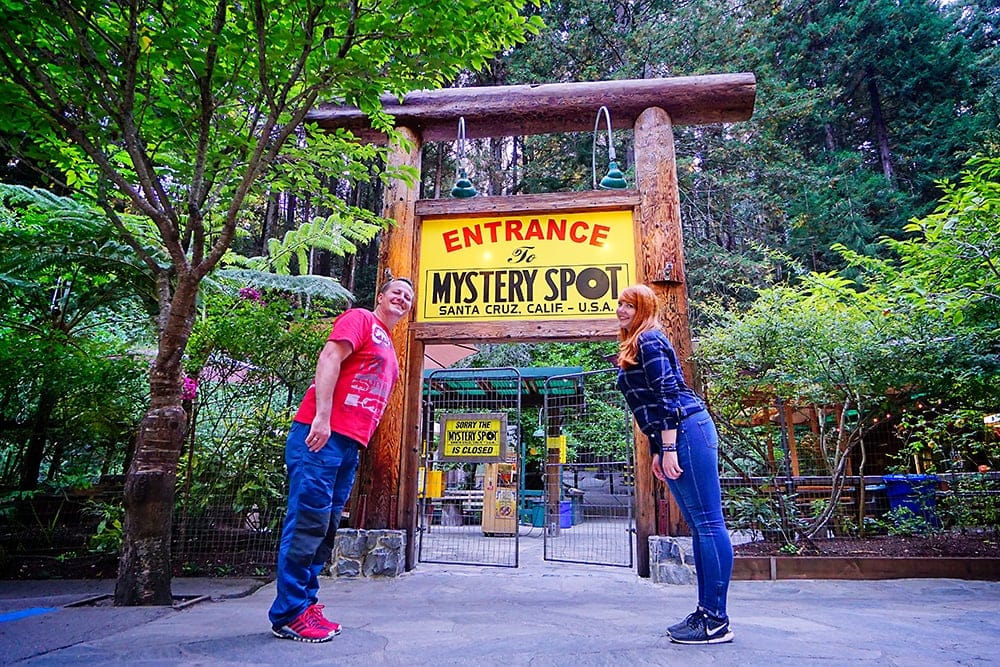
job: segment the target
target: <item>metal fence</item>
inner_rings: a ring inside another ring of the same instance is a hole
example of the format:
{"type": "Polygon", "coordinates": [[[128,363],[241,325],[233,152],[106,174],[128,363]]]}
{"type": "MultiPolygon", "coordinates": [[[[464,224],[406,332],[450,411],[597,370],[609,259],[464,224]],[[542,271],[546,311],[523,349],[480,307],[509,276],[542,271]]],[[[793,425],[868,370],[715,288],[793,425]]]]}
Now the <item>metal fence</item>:
{"type": "Polygon", "coordinates": [[[288,387],[269,374],[235,361],[219,360],[213,364],[211,377],[203,377],[199,385],[197,400],[186,406],[190,416],[189,433],[178,465],[172,548],[174,573],[181,575],[264,575],[274,571],[287,496],[287,482],[284,463],[285,440],[291,421],[293,404],[288,387]]]}
{"type": "Polygon", "coordinates": [[[418,489],[419,506],[417,561],[424,562],[514,567],[518,566],[518,508],[520,503],[522,435],[520,427],[522,379],[517,369],[438,370],[429,374],[424,385],[422,468],[418,489]],[[502,461],[446,461],[441,452],[441,417],[463,415],[472,420],[478,415],[501,416],[505,422],[506,456],[502,461]]]}
{"type": "Polygon", "coordinates": [[[730,528],[747,532],[752,538],[790,541],[814,525],[820,527],[813,537],[847,537],[893,533],[925,533],[940,530],[986,529],[1000,531],[1000,473],[984,473],[943,473],[939,474],[846,476],[841,481],[829,476],[811,476],[759,478],[722,478],[725,515],[730,528]],[[817,525],[816,518],[832,504],[828,519],[817,525]]]}
{"type": "Polygon", "coordinates": [[[544,556],[546,560],[632,567],[634,562],[634,481],[632,421],[623,397],[615,385],[617,374],[615,369],[552,377],[552,382],[572,380],[580,389],[572,394],[547,394],[541,419],[548,455],[544,485],[545,530],[544,556]]]}

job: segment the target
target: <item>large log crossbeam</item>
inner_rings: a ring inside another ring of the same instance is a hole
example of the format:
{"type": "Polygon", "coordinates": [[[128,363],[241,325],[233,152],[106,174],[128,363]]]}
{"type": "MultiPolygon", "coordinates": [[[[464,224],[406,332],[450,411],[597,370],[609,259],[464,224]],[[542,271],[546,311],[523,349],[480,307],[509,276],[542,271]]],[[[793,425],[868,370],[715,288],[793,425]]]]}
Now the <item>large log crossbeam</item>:
{"type": "MultiPolygon", "coordinates": [[[[452,141],[458,138],[458,117],[465,117],[466,138],[512,136],[593,130],[597,111],[602,106],[609,106],[613,129],[632,128],[642,111],[656,106],[666,111],[674,125],[693,125],[744,121],[751,117],[755,100],[756,80],[751,72],[654,79],[459,88],[413,92],[402,98],[384,96],[381,100],[385,111],[392,116],[397,126],[409,128],[425,141],[452,141]]],[[[326,130],[347,129],[363,140],[376,143],[385,141],[385,135],[372,129],[369,117],[355,106],[324,104],[306,116],[306,121],[326,130]]]]}

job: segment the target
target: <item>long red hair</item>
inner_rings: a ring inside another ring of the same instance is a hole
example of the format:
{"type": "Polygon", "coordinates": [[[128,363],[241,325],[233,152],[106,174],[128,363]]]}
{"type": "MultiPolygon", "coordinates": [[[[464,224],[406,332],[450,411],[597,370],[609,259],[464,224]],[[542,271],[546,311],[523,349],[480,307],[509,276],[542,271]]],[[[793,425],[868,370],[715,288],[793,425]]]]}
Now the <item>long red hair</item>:
{"type": "Polygon", "coordinates": [[[640,334],[653,329],[662,329],[658,314],[658,306],[655,294],[651,288],[643,284],[631,285],[623,290],[619,298],[619,302],[629,303],[635,307],[635,315],[629,329],[620,328],[618,337],[619,343],[618,364],[620,368],[625,368],[635,365],[638,361],[638,338],[640,334]]]}

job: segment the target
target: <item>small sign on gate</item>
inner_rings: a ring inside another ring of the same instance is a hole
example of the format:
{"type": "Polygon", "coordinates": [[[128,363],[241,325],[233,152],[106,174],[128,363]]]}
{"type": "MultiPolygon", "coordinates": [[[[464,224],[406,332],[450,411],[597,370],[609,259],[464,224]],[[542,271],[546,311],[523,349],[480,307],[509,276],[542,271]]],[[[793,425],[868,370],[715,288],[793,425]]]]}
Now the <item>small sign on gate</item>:
{"type": "Polygon", "coordinates": [[[442,415],[440,422],[439,461],[495,462],[506,460],[507,453],[506,432],[506,413],[454,413],[442,415]]]}

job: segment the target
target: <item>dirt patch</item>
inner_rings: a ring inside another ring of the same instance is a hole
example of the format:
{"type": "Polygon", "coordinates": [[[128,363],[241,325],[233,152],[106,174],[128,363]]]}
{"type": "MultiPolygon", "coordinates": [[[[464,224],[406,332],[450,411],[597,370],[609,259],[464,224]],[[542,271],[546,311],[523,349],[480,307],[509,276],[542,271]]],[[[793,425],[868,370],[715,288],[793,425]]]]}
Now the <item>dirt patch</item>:
{"type": "Polygon", "coordinates": [[[782,543],[762,541],[746,543],[733,546],[736,556],[788,556],[792,555],[815,556],[876,557],[920,557],[924,558],[947,557],[987,557],[1000,558],[1000,533],[994,532],[976,533],[942,533],[923,536],[876,536],[864,538],[841,538],[819,539],[797,543],[798,553],[794,554],[782,550],[782,543]]]}
{"type": "Polygon", "coordinates": [[[47,555],[17,554],[7,557],[0,566],[0,579],[22,580],[69,579],[112,579],[117,577],[118,563],[118,555],[54,556],[47,555]]]}

